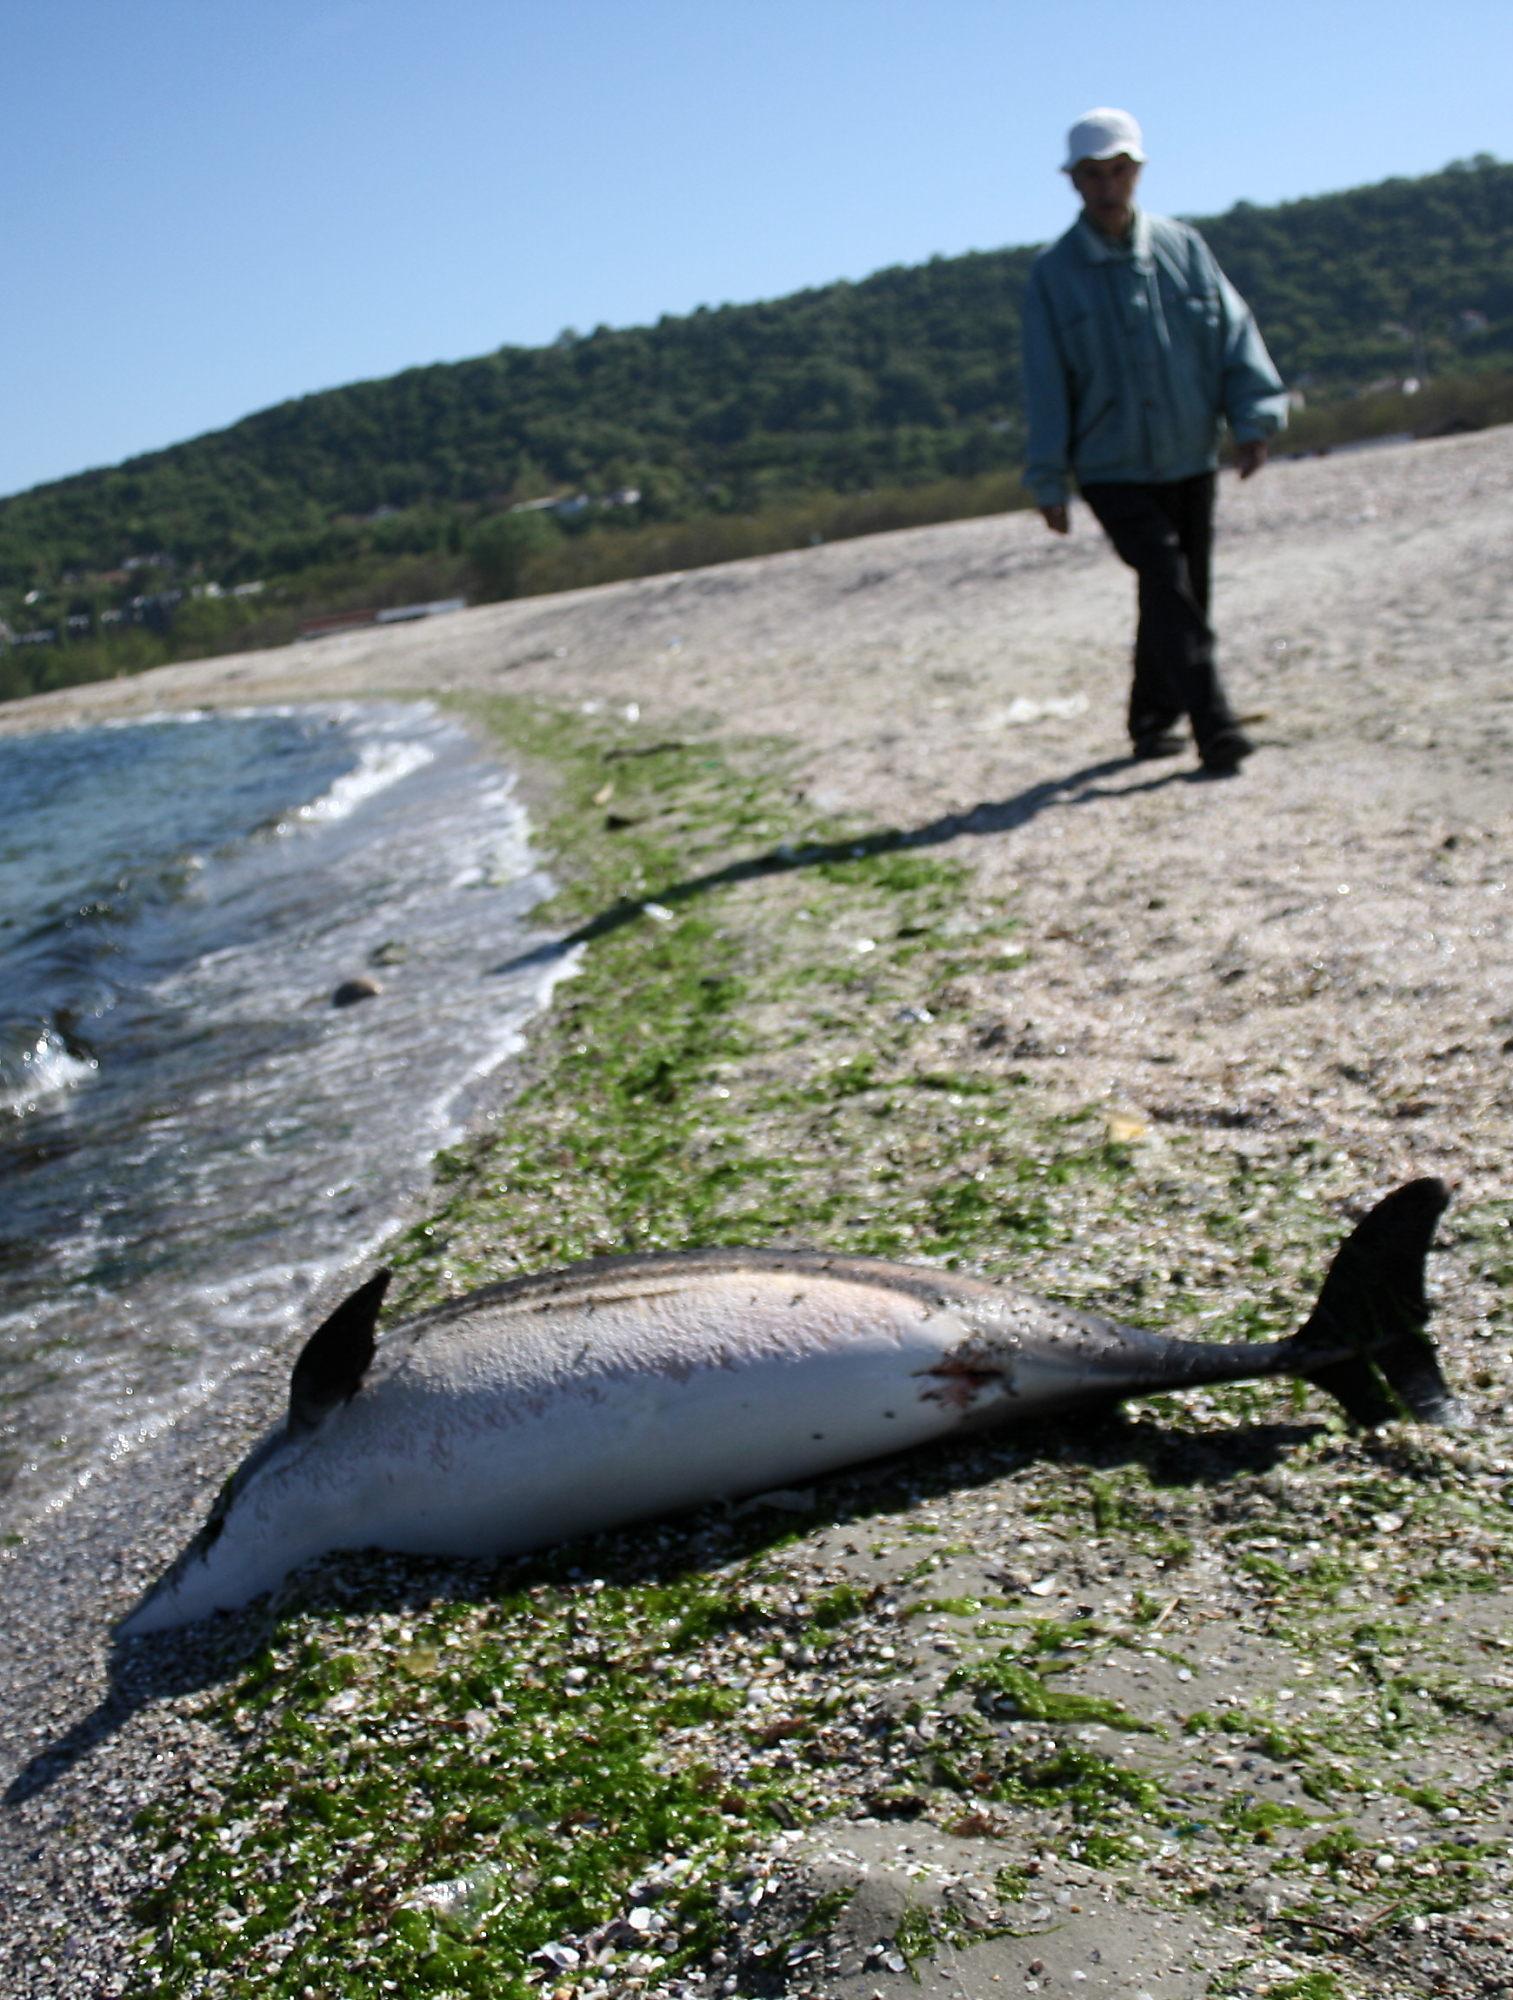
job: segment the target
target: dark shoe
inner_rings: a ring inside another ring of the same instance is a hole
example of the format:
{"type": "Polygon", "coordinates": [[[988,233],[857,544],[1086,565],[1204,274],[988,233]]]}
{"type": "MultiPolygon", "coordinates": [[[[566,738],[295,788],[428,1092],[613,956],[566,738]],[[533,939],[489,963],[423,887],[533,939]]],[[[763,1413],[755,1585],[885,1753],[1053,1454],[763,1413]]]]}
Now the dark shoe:
{"type": "Polygon", "coordinates": [[[1237,772],[1244,759],[1253,753],[1256,746],[1239,728],[1232,726],[1219,731],[1205,742],[1199,751],[1202,768],[1212,776],[1231,775],[1237,772]]]}
{"type": "Polygon", "coordinates": [[[1137,760],[1146,761],[1180,754],[1185,746],[1184,736],[1175,730],[1162,729],[1143,733],[1133,739],[1133,755],[1137,760]]]}

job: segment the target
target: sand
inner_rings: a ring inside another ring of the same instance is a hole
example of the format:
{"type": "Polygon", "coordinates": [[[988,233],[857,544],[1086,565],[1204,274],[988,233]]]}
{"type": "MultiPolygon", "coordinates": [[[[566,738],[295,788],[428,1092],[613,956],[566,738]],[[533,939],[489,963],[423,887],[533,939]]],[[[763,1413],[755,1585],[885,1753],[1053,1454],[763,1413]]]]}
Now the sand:
{"type": "Polygon", "coordinates": [[[1262,750],[1239,779],[1204,782],[1187,759],[1140,767],[1121,760],[1133,583],[1079,506],[1067,541],[1025,513],[917,530],[198,663],[1,707],[0,729],[44,727],[187,706],[474,690],[635,708],[653,729],[689,736],[773,734],[802,746],[802,788],[816,809],[914,830],[967,821],[953,851],[969,858],[988,894],[1015,895],[1041,955],[1033,1032],[1070,1059],[1043,1072],[1052,1091],[1221,1093],[1243,1105],[1306,1079],[1305,1116],[1332,1135],[1399,1121],[1383,1160],[1469,1175],[1472,1193],[1495,1181],[1506,1153],[1507,1098],[1498,1027],[1510,1008],[1506,862],[1513,775],[1513,620],[1509,617],[1512,430],[1275,464],[1248,484],[1224,477],[1215,588],[1224,675],[1262,750]],[[1351,1077],[1353,1043],[1377,1048],[1370,1078],[1351,1077]],[[1431,1093],[1436,1116],[1402,1110],[1431,1093]]]}

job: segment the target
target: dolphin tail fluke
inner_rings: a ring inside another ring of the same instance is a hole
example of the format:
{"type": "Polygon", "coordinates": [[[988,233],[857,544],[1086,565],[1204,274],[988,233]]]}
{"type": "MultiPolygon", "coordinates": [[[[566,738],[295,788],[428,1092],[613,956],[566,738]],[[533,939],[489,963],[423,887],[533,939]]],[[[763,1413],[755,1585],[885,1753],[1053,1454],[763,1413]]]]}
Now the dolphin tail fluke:
{"type": "Polygon", "coordinates": [[[1369,1428],[1404,1418],[1449,1425],[1459,1420],[1458,1406],[1444,1379],[1427,1326],[1431,1314],[1424,1287],[1424,1265],[1438,1220],[1450,1196],[1443,1181],[1426,1177],[1401,1186],[1374,1206],[1338,1249],[1310,1319],[1293,1340],[1295,1372],[1336,1398],[1353,1422],[1369,1428]]]}

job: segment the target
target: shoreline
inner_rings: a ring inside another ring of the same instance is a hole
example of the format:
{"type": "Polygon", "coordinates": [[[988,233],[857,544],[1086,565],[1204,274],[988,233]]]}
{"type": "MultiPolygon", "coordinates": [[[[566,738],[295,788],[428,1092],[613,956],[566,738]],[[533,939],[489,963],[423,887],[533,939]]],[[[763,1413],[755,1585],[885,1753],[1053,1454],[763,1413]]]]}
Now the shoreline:
{"type": "Polygon", "coordinates": [[[10,827],[11,939],[27,938],[7,1000],[67,1049],[56,1090],[11,1124],[3,1157],[19,1198],[10,1226],[47,1245],[40,1257],[14,1245],[6,1303],[8,1413],[0,1528],[18,1533],[218,1392],[252,1349],[287,1346],[316,1297],[373,1256],[431,1190],[434,1154],[466,1137],[474,1103],[492,1101],[491,1072],[519,1055],[521,1021],[543,1004],[562,965],[485,977],[549,884],[526,852],[507,772],[464,723],[429,704],[331,704],[188,721],[182,712],[88,737],[34,739],[41,761],[5,759],[28,803],[52,789],[64,802],[38,835],[27,811],[10,827]],[[75,899],[86,906],[73,942],[37,985],[33,882],[79,867],[75,899]],[[194,847],[166,911],[151,900],[167,853],[187,836],[194,847]],[[359,1021],[330,998],[354,974],[383,1002],[359,1021]],[[239,787],[224,829],[217,822],[221,773],[239,787]],[[104,1225],[112,1244],[103,1266],[87,1247],[104,1225]],[[92,776],[85,791],[68,782],[83,762],[92,776]]]}
{"type": "MultiPolygon", "coordinates": [[[[1269,469],[1257,494],[1225,482],[1218,574],[1220,632],[1239,705],[1271,710],[1243,778],[1218,786],[1123,761],[1118,735],[1130,588],[1086,524],[1060,549],[1026,517],[963,523],[553,599],[490,607],[424,628],[185,667],[0,709],[0,729],[182,703],[435,692],[473,706],[507,693],[526,801],[550,814],[545,836],[572,923],[650,898],[670,904],[676,925],[622,924],[588,948],[658,996],[628,1016],[663,1020],[702,956],[729,1003],[688,1014],[674,1056],[700,1087],[676,1143],[708,1126],[751,1218],[854,1245],[904,1230],[898,1253],[994,1260],[1040,1290],[1134,1315],[1205,1314],[1238,1296],[1262,1319],[1293,1301],[1340,1215],[1410,1173],[1445,1170],[1457,1179],[1439,1319],[1450,1369],[1476,1387],[1476,1446],[1415,1444],[1452,1496],[1497,1490],[1508,1455],[1510,1378],[1492,1228],[1507,1224],[1506,883],[1513,819],[1508,546],[1513,432],[1269,469]],[[1038,1218],[1018,1237],[961,1205],[972,1184],[1038,1218]],[[1281,1232],[1273,1278],[1248,1263],[1256,1235],[1281,1232]],[[1070,1181],[1014,1180],[1045,1148],[1070,1181]],[[799,865],[753,869],[788,841],[799,865]]],[[[529,1144],[583,1154],[564,1012],[608,1031],[603,972],[559,996],[519,1067],[533,1141],[486,1119],[428,1210],[443,1246],[412,1244],[411,1301],[533,1260],[537,1240],[577,1254],[621,1246],[626,1228],[722,1228],[732,1211],[691,1208],[713,1153],[655,1179],[626,1151],[616,1192],[529,1193],[529,1144]],[[508,1243],[484,1188],[517,1188],[508,1243]]],[[[14,1895],[39,1842],[55,1883],[72,1863],[71,1816],[101,1830],[97,1917],[79,1908],[90,1952],[118,1950],[134,1851],[103,1791],[111,1781],[152,1793],[153,1732],[195,1757],[206,1799],[243,1755],[188,1689],[158,1699],[30,1807],[10,1809],[3,1868],[14,1895]]],[[[246,1383],[240,1406],[130,1467],[30,1570],[63,1626],[91,1619],[127,1582],[105,1547],[147,1508],[166,1526],[199,1513],[277,1362],[246,1383]]],[[[1039,1852],[1020,1826],[964,1834],[928,1795],[901,1832],[837,1777],[845,1835],[889,1882],[901,1843],[945,1843],[957,1873],[978,1882],[1039,1852]]],[[[1161,1628],[1184,1647],[1210,1627],[1231,1637],[1233,1686],[1261,1691],[1270,1679],[1247,1639],[1245,1585],[1202,1486],[1181,1503],[1205,1571],[1161,1628]]],[[[942,1545],[1005,1536],[982,1493],[1073,1476],[1004,1456],[981,1488],[929,1484],[883,1538],[938,1521],[942,1545]]],[[[1265,1992],[1292,1964],[1274,1928],[1258,1943],[1240,1888],[1175,1924],[1198,1961],[1285,1954],[1238,1991],[1265,1992]]],[[[1147,1963],[1170,1907],[1140,1897],[1141,1867],[1105,1879],[1078,1864],[1071,1876],[1133,1965],[1147,1963]]],[[[1077,1581],[1023,1616],[1094,1602],[1113,1630],[1135,1558],[1038,1527],[1077,1581]]],[[[1367,1445],[1324,1442],[1281,1473],[1294,1515],[1327,1517],[1375,1462],[1367,1445]]],[[[951,1662],[973,1654],[972,1614],[936,1612],[928,1646],[887,1639],[943,1713],[951,1662]]],[[[1461,1917],[1403,1933],[1373,1992],[1413,1994],[1415,1937],[1472,1952],[1474,1927],[1461,1917]]],[[[868,1959],[859,1933],[814,1991],[904,1993],[909,1975],[868,1959]]],[[[787,1560],[820,1574],[875,1579],[840,1527],[819,1525],[787,1560]]],[[[1007,1972],[1053,1947],[945,1938],[941,1963],[1007,1972]]],[[[967,1603],[987,1587],[962,1555],[938,1565],[930,1592],[967,1603]]],[[[1214,1454],[1250,1405],[1182,1411],[1214,1454]]],[[[807,1885],[845,1867],[808,1856],[781,1877],[800,1915],[807,1885]]],[[[77,1714],[77,1692],[51,1685],[44,1733],[77,1714]]],[[[628,1149],[653,1116],[637,1103],[616,1129],[628,1149]]],[[[31,1922],[23,1992],[68,1991],[40,1983],[31,1922]]],[[[1404,1471],[1417,1499],[1428,1559],[1439,1518],[1404,1471]]],[[[1436,1751],[1465,1775],[1473,1731],[1436,1751]]],[[[29,1755],[35,1711],[18,1719],[12,1754],[29,1755]]],[[[1169,1967],[1162,1994],[1205,1990],[1169,1967]]],[[[1094,1483],[1125,1480],[1113,1446],[1094,1483]]],[[[1468,1635],[1459,1672],[1485,1673],[1468,1635]]],[[[1373,1593],[1371,1570],[1341,1587],[1373,1593]]]]}

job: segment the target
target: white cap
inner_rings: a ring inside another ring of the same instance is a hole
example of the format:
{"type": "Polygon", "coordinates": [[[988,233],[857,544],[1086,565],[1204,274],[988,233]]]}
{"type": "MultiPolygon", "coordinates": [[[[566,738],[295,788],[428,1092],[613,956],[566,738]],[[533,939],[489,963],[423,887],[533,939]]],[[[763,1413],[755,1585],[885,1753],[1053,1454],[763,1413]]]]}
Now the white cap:
{"type": "Polygon", "coordinates": [[[1089,159],[1101,160],[1123,155],[1138,163],[1145,163],[1140,125],[1131,114],[1119,109],[1104,107],[1090,110],[1079,118],[1068,133],[1068,157],[1061,170],[1070,173],[1081,161],[1089,159]]]}

